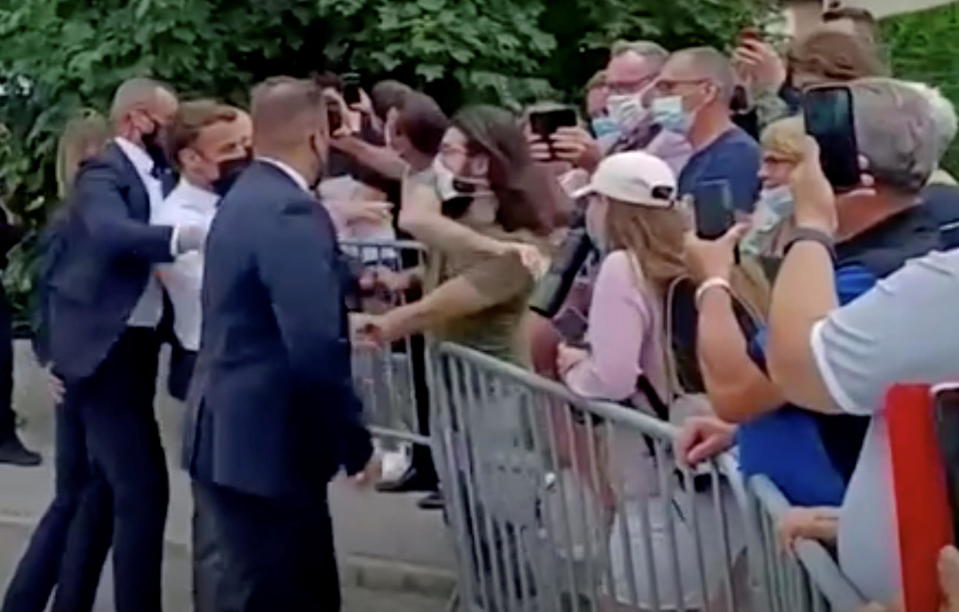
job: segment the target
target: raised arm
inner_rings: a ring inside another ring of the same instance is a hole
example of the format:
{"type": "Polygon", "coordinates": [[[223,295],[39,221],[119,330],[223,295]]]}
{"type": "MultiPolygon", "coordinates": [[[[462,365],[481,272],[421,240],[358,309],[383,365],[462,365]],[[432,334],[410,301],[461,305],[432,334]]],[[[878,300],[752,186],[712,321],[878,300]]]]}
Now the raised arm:
{"type": "Polygon", "coordinates": [[[442,205],[433,183],[421,174],[404,178],[402,201],[399,219],[400,227],[411,234],[418,240],[432,247],[448,253],[474,252],[495,255],[503,255],[513,249],[510,244],[487,237],[456,221],[442,215],[442,205]]]}

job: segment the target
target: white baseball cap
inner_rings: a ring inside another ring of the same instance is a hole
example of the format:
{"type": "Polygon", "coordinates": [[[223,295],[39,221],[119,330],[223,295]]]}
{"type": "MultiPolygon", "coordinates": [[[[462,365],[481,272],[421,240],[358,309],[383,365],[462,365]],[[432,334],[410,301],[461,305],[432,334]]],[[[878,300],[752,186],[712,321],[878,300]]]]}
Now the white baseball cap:
{"type": "Polygon", "coordinates": [[[658,208],[667,208],[673,205],[676,200],[677,183],[675,175],[667,164],[659,158],[644,152],[635,151],[614,154],[602,160],[587,186],[572,194],[575,199],[592,194],[599,194],[625,203],[658,208]]]}

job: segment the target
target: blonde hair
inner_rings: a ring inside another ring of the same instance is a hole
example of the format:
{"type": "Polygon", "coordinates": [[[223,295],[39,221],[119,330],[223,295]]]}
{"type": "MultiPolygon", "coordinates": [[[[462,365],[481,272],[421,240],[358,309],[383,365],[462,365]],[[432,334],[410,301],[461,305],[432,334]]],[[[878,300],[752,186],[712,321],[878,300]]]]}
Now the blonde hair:
{"type": "Polygon", "coordinates": [[[56,167],[56,176],[59,197],[65,199],[71,188],[80,165],[89,158],[102,150],[109,138],[110,132],[109,126],[105,118],[93,109],[84,109],[67,122],[58,143],[56,167]]]}
{"type": "MultiPolygon", "coordinates": [[[[643,275],[652,286],[658,296],[664,297],[674,280],[688,275],[683,253],[684,236],[688,228],[687,216],[678,207],[658,208],[630,204],[607,197],[608,203],[606,226],[611,245],[615,249],[626,249],[634,255],[643,275]]],[[[767,313],[770,293],[768,284],[757,278],[749,271],[737,266],[733,271],[731,282],[735,296],[757,319],[764,319],[767,313]]]]}
{"type": "Polygon", "coordinates": [[[761,133],[761,145],[764,152],[770,152],[776,154],[789,161],[798,164],[802,159],[806,135],[803,118],[797,116],[779,120],[772,123],[761,133]]]}

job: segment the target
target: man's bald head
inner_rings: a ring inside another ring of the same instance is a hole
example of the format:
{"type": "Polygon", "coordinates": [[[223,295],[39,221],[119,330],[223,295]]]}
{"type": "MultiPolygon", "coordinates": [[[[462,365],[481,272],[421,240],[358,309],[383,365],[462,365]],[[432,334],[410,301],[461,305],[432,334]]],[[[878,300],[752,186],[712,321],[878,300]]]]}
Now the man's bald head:
{"type": "Polygon", "coordinates": [[[117,126],[133,111],[140,110],[157,114],[163,114],[172,107],[172,113],[176,110],[177,100],[175,95],[169,87],[158,81],[147,78],[133,78],[122,83],[115,93],[111,107],[110,115],[111,121],[117,126]]]}
{"type": "Polygon", "coordinates": [[[322,87],[311,80],[286,77],[273,77],[257,86],[252,93],[252,110],[255,149],[274,154],[279,151],[293,151],[309,143],[309,138],[318,132],[327,137],[326,107],[322,87]]]}

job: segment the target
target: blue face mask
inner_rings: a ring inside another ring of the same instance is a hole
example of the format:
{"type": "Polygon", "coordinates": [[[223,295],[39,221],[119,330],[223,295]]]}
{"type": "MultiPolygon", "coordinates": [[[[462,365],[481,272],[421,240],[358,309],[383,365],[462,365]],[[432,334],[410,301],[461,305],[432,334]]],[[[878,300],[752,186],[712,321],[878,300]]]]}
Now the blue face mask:
{"type": "Polygon", "coordinates": [[[619,134],[621,130],[619,123],[611,117],[605,116],[599,116],[601,117],[596,117],[591,120],[591,127],[595,138],[600,139],[612,135],[619,134]]]}
{"type": "Polygon", "coordinates": [[[682,96],[670,96],[657,98],[652,102],[651,111],[654,122],[661,126],[665,130],[686,136],[692,124],[692,115],[684,109],[682,96]]]}

